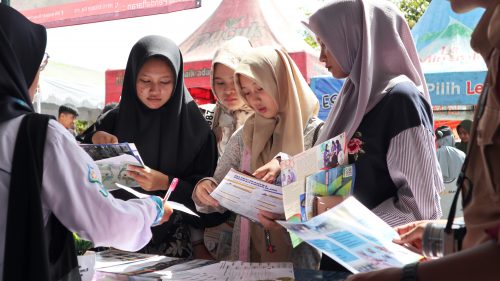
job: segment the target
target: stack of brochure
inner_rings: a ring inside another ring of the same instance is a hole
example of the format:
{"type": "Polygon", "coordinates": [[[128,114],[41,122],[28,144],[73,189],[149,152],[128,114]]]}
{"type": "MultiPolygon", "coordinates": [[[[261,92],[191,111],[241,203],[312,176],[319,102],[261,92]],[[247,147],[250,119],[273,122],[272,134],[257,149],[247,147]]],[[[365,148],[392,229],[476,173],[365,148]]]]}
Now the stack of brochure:
{"type": "Polygon", "coordinates": [[[224,280],[246,280],[250,281],[265,280],[294,280],[293,264],[284,262],[268,263],[253,263],[237,261],[222,261],[220,262],[208,260],[190,260],[174,258],[170,257],[126,252],[114,250],[107,251],[98,253],[96,259],[96,280],[175,280],[180,281],[187,280],[191,281],[224,280]]]}

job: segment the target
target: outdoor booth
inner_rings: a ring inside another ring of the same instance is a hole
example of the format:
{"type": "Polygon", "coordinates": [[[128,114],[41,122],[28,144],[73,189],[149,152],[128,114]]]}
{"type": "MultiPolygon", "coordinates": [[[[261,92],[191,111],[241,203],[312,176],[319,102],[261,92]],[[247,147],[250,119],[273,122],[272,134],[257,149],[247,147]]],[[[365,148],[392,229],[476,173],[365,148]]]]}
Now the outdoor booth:
{"type": "MultiPolygon", "coordinates": [[[[449,2],[444,0],[433,0],[427,10],[413,28],[412,33],[424,73],[432,103],[435,120],[434,127],[447,125],[454,129],[464,119],[472,119],[474,107],[482,90],[486,72],[486,66],[481,56],[470,48],[471,35],[484,10],[477,9],[465,14],[456,14],[450,8],[449,2]]],[[[325,119],[339,92],[343,82],[329,76],[313,77],[311,81],[311,87],[320,101],[320,118],[325,119]]]]}
{"type": "MultiPolygon", "coordinates": [[[[225,42],[236,36],[243,36],[248,38],[254,47],[259,46],[274,46],[285,49],[296,63],[305,78],[309,84],[312,78],[321,75],[329,75],[323,63],[319,62],[319,51],[315,50],[306,43],[301,33],[300,18],[285,12],[282,8],[283,2],[274,0],[223,0],[219,6],[209,18],[198,27],[180,46],[184,60],[184,72],[185,82],[191,94],[198,104],[215,103],[215,98],[211,91],[210,79],[211,69],[211,60],[216,50],[225,42]]],[[[123,78],[123,70],[111,70],[106,72],[106,103],[119,100],[123,78]]]]}
{"type": "Polygon", "coordinates": [[[449,1],[443,0],[436,0],[431,2],[427,10],[413,28],[412,33],[427,83],[435,117],[435,126],[448,125],[454,129],[462,119],[473,119],[473,109],[482,90],[486,72],[486,66],[481,56],[470,48],[471,35],[484,10],[479,9],[463,14],[456,14],[451,10],[449,1]]]}

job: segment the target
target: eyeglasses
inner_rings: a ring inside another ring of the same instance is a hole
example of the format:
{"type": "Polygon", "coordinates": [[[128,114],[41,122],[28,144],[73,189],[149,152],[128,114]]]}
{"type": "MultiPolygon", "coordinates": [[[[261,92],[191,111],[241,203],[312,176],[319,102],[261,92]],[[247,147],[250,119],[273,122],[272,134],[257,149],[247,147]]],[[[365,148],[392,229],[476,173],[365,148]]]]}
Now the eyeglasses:
{"type": "Polygon", "coordinates": [[[46,52],[45,52],[40,66],[39,69],[39,71],[43,71],[47,65],[48,63],[48,61],[50,57],[48,53],[46,52]]]}

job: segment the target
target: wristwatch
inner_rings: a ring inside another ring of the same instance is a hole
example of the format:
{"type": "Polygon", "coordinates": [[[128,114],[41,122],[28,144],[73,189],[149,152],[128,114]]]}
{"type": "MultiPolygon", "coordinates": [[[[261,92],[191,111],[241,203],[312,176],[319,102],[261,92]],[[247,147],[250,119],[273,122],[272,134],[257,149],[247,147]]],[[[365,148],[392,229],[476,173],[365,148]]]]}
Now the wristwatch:
{"type": "Polygon", "coordinates": [[[402,270],[403,270],[403,274],[401,280],[402,281],[419,281],[417,271],[419,263],[417,262],[413,262],[415,263],[411,263],[404,266],[402,270]]]}

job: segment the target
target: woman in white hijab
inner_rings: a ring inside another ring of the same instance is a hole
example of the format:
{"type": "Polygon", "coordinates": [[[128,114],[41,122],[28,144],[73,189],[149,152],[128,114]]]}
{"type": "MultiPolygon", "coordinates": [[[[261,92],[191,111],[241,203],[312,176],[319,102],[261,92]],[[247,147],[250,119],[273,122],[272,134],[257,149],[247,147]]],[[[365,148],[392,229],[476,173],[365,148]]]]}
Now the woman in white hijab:
{"type": "MultiPolygon", "coordinates": [[[[227,143],[235,131],[241,127],[253,111],[237,93],[234,81],[234,76],[235,70],[242,57],[253,48],[251,43],[247,38],[240,36],[236,36],[223,44],[215,53],[212,62],[211,86],[213,92],[217,98],[216,104],[204,105],[200,107],[206,120],[210,125],[216,137],[219,160],[224,151],[227,143]]],[[[235,220],[229,220],[222,224],[205,230],[204,239],[204,243],[213,256],[218,260],[225,260],[228,256],[228,252],[221,249],[228,249],[223,244],[235,220]]]]}
{"type": "Polygon", "coordinates": [[[401,12],[390,1],[353,0],[331,1],[313,14],[306,25],[316,35],[321,47],[320,59],[335,78],[346,78],[345,83],[332,109],[319,137],[318,142],[324,141],[345,131],[349,142],[350,163],[356,162],[356,177],[354,189],[354,196],[390,225],[394,226],[417,220],[441,218],[439,194],[444,188],[434,146],[432,109],[428,92],[415,47],[409,28],[401,12]]]}
{"type": "Polygon", "coordinates": [[[233,133],[242,126],[248,117],[253,111],[236,92],[234,81],[234,72],[243,55],[253,48],[247,37],[237,36],[224,43],[216,52],[212,60],[212,67],[211,84],[212,90],[217,98],[217,104],[206,110],[204,114],[207,121],[209,122],[217,140],[217,145],[219,157],[223,154],[226,145],[233,133]]]}

